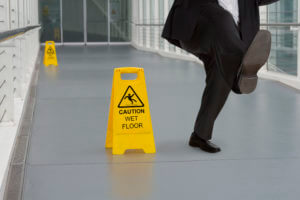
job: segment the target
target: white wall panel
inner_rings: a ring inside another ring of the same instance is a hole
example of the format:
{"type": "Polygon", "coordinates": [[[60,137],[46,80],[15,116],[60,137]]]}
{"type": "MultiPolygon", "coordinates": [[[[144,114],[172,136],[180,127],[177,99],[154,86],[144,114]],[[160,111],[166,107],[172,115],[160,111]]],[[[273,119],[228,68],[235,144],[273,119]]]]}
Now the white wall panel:
{"type": "Polygon", "coordinates": [[[9,29],[9,1],[7,0],[0,0],[0,31],[4,31],[9,29]]]}

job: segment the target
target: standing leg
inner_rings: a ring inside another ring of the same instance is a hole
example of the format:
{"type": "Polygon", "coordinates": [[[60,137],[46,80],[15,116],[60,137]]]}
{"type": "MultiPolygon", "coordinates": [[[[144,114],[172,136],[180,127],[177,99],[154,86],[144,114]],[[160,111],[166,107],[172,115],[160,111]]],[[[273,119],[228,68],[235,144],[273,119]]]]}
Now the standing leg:
{"type": "Polygon", "coordinates": [[[223,107],[229,95],[231,88],[227,85],[216,64],[213,58],[209,65],[205,63],[206,79],[206,86],[202,98],[201,106],[195,122],[194,129],[194,133],[202,139],[207,141],[211,139],[212,137],[214,123],[216,119],[223,107]]]}
{"type": "Polygon", "coordinates": [[[212,153],[220,151],[220,148],[209,142],[212,137],[214,123],[216,119],[223,107],[228,97],[230,92],[234,87],[236,76],[246,49],[245,45],[242,41],[236,25],[230,13],[229,13],[217,5],[212,5],[210,6],[206,6],[204,11],[202,12],[203,16],[199,19],[199,23],[191,40],[189,41],[179,41],[182,47],[189,52],[199,57],[204,63],[206,74],[206,86],[203,93],[201,106],[194,126],[194,130],[189,143],[192,146],[199,147],[204,150],[212,153]]]}

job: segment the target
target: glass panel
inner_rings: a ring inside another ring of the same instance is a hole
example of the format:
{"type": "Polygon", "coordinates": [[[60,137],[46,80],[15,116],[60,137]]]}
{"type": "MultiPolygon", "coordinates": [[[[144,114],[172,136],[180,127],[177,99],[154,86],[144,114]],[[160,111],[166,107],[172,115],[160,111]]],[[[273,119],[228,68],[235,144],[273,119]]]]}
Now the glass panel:
{"type": "Polygon", "coordinates": [[[131,26],[130,22],[131,16],[131,0],[110,0],[110,41],[113,42],[127,42],[131,40],[131,26]]]}
{"type": "MultiPolygon", "coordinates": [[[[268,66],[268,70],[273,71],[277,71],[282,73],[286,73],[292,75],[297,75],[297,67],[298,61],[297,57],[298,39],[298,30],[292,30],[290,26],[284,26],[282,27],[276,26],[272,27],[269,27],[269,30],[272,34],[272,49],[268,66]]],[[[288,1],[281,1],[268,7],[268,23],[298,23],[298,0],[290,0],[288,1]]]]}
{"type": "Polygon", "coordinates": [[[108,40],[108,12],[107,14],[108,7],[107,0],[87,0],[87,41],[90,42],[107,42],[108,40]]]}
{"type": "Polygon", "coordinates": [[[40,22],[42,26],[41,31],[41,42],[50,41],[61,42],[61,30],[60,25],[61,21],[60,16],[60,1],[58,0],[51,0],[53,1],[45,0],[40,0],[40,5],[39,3],[40,9],[40,22]]]}
{"type": "Polygon", "coordinates": [[[83,0],[64,0],[62,1],[63,5],[63,41],[66,42],[84,42],[83,21],[83,0]]]}
{"type": "Polygon", "coordinates": [[[286,1],[279,1],[278,3],[272,4],[268,7],[268,22],[271,23],[297,23],[298,21],[298,0],[290,0],[286,1]]]}
{"type": "Polygon", "coordinates": [[[298,31],[296,31],[290,30],[290,29],[289,25],[288,27],[270,27],[269,30],[272,34],[272,47],[269,61],[268,66],[268,70],[273,71],[290,74],[291,75],[297,75],[297,66],[298,60],[297,56],[298,38],[298,31]]]}

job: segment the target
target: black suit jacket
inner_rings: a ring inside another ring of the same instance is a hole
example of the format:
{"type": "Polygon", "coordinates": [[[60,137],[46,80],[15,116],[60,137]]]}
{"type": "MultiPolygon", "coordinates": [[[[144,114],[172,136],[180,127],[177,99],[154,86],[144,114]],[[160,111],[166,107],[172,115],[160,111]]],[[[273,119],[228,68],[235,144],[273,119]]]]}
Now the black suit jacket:
{"type": "MultiPolygon", "coordinates": [[[[162,32],[161,37],[165,38],[171,43],[181,48],[179,40],[188,41],[192,36],[194,29],[196,25],[197,13],[191,12],[191,8],[197,5],[204,4],[212,2],[218,2],[218,0],[175,0],[168,15],[167,19],[162,32]]],[[[277,0],[238,0],[239,6],[239,17],[242,40],[248,45],[250,45],[255,36],[259,29],[260,25],[259,6],[270,4],[279,1],[277,0]]]]}

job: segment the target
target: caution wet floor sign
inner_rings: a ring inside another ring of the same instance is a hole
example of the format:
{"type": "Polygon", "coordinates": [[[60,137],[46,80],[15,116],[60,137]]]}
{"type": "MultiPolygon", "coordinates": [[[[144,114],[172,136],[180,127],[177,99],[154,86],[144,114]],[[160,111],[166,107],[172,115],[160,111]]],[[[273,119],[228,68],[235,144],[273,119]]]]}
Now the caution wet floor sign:
{"type": "Polygon", "coordinates": [[[143,149],[145,153],[155,153],[155,145],[150,112],[146,88],[146,86],[143,68],[127,67],[129,68],[115,68],[114,73],[112,90],[110,108],[106,141],[106,148],[112,148],[113,154],[124,154],[127,149],[143,149]],[[133,80],[123,80],[120,75],[126,73],[137,73],[137,79],[133,80]]]}
{"type": "Polygon", "coordinates": [[[44,65],[48,67],[50,65],[58,66],[57,59],[56,51],[55,46],[55,42],[53,41],[47,41],[46,43],[44,55],[44,65]]]}

